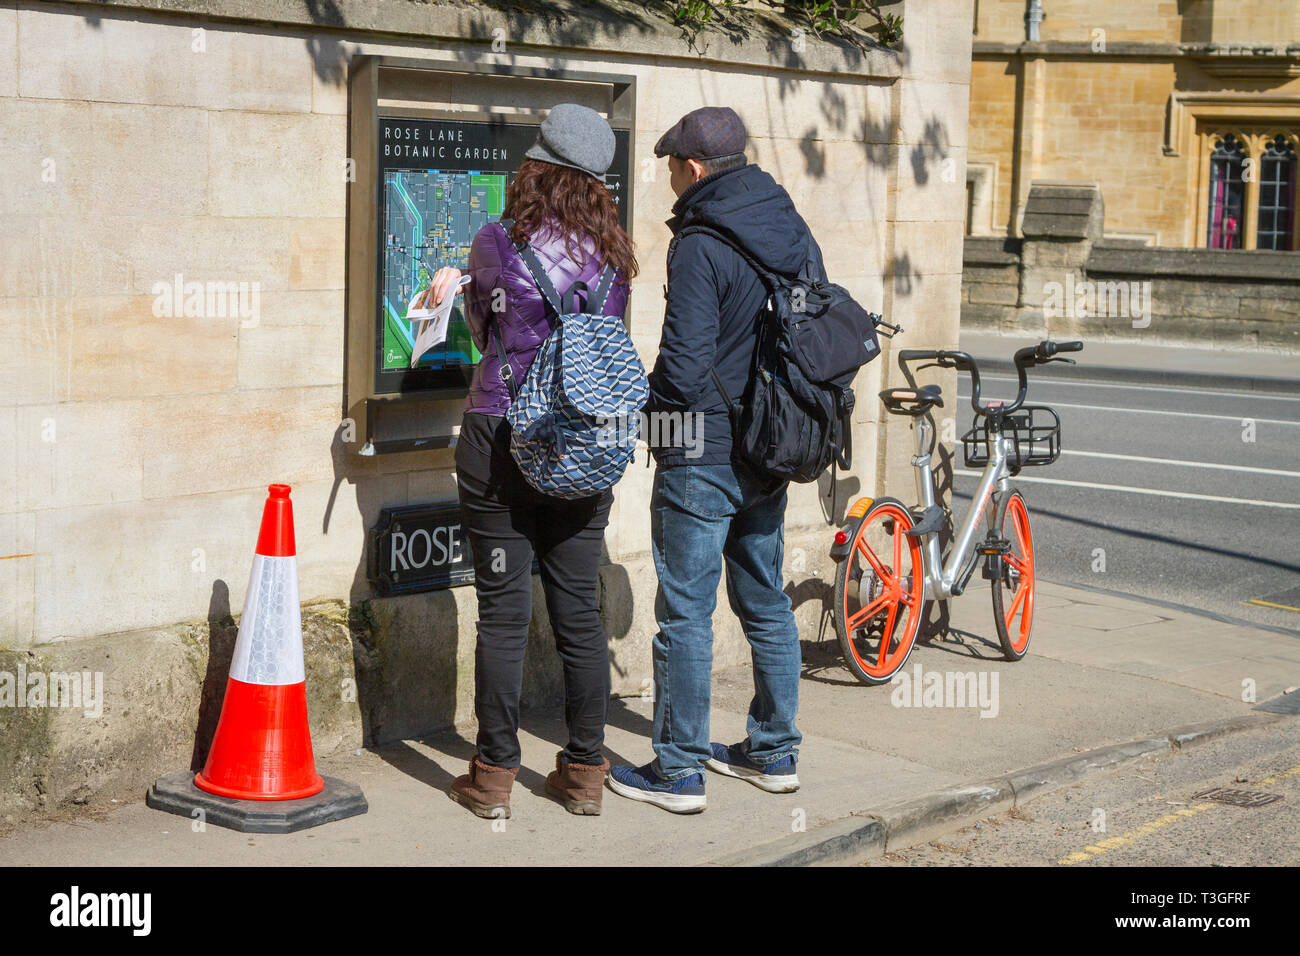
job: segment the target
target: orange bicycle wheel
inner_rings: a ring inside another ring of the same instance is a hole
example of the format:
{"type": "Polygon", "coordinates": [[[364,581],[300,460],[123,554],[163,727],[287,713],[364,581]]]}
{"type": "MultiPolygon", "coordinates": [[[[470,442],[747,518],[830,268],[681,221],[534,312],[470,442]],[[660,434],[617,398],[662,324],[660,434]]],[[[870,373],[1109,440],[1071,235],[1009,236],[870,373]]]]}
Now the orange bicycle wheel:
{"type": "Polygon", "coordinates": [[[915,524],[907,508],[894,498],[878,499],[856,525],[849,554],[837,565],[834,596],[836,629],[847,668],[862,682],[871,685],[887,683],[909,658],[921,623],[924,587],[924,559],[920,541],[905,534],[915,524]]]}
{"type": "Polygon", "coordinates": [[[1021,493],[1017,490],[1003,496],[998,504],[995,523],[1002,537],[1010,541],[1010,550],[1002,556],[1000,575],[991,582],[993,607],[997,632],[1006,660],[1013,661],[1021,659],[1027,651],[1033,622],[1035,579],[1033,540],[1027,508],[1021,493]]]}

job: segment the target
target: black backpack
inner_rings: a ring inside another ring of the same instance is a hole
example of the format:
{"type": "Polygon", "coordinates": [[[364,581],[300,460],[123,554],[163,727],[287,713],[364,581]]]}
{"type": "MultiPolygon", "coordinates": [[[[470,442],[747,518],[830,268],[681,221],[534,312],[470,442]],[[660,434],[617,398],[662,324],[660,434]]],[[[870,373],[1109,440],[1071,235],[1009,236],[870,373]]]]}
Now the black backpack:
{"type": "Polygon", "coordinates": [[[711,235],[737,251],[759,275],[768,291],[767,303],[757,319],[759,333],[746,394],[739,400],[728,393],[715,369],[710,370],[715,384],[727,404],[732,427],[734,456],[760,474],[781,481],[813,482],[829,467],[851,467],[851,415],[854,405],[852,382],[858,370],[881,353],[876,327],[881,317],[862,308],[843,287],[820,279],[811,258],[794,278],[771,272],[723,232],[699,225],[685,227],[676,239],[695,232],[711,235]]]}

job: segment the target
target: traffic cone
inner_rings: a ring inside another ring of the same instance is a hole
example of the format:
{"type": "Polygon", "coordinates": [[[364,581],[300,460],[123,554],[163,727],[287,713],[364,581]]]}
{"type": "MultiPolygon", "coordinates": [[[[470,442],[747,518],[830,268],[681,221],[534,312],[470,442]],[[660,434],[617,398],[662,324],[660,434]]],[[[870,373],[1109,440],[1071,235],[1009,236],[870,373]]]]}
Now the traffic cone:
{"type": "Polygon", "coordinates": [[[248,832],[286,832],[364,812],[369,808],[357,786],[316,774],[308,721],[294,531],[289,485],[270,484],[222,708],[205,767],[198,773],[160,778],[149,791],[146,803],[159,809],[192,815],[200,807],[211,822],[248,832]]]}
{"type": "Polygon", "coordinates": [[[194,780],[197,787],[210,793],[247,800],[288,800],[319,794],[325,785],[315,769],[308,723],[292,506],[287,485],[272,484],[269,489],[221,713],[206,764],[194,780]]]}

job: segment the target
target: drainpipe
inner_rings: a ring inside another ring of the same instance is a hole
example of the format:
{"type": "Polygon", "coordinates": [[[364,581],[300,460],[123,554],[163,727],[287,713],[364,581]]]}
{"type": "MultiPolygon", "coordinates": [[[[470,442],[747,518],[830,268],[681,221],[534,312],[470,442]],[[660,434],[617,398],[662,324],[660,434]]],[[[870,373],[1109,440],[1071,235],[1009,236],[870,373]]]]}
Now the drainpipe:
{"type": "Polygon", "coordinates": [[[1027,33],[1027,41],[1037,43],[1040,39],[1040,25],[1045,17],[1041,2],[1041,0],[1028,0],[1026,16],[1025,17],[1027,33]]]}

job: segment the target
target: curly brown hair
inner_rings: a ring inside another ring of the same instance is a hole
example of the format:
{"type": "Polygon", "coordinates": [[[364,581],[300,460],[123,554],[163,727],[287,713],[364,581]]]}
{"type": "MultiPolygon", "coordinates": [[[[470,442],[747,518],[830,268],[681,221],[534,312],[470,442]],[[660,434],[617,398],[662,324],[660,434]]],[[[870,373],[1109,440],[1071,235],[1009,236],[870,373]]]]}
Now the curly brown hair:
{"type": "Polygon", "coordinates": [[[587,254],[580,243],[576,249],[573,241],[580,236],[590,237],[602,261],[615,266],[625,283],[637,275],[638,267],[631,240],[619,223],[617,207],[607,186],[591,175],[578,169],[532,159],[524,159],[508,189],[503,217],[515,220],[509,235],[515,241],[524,241],[540,232],[548,221],[553,221],[565,235],[565,252],[576,261],[586,262],[587,254]]]}

